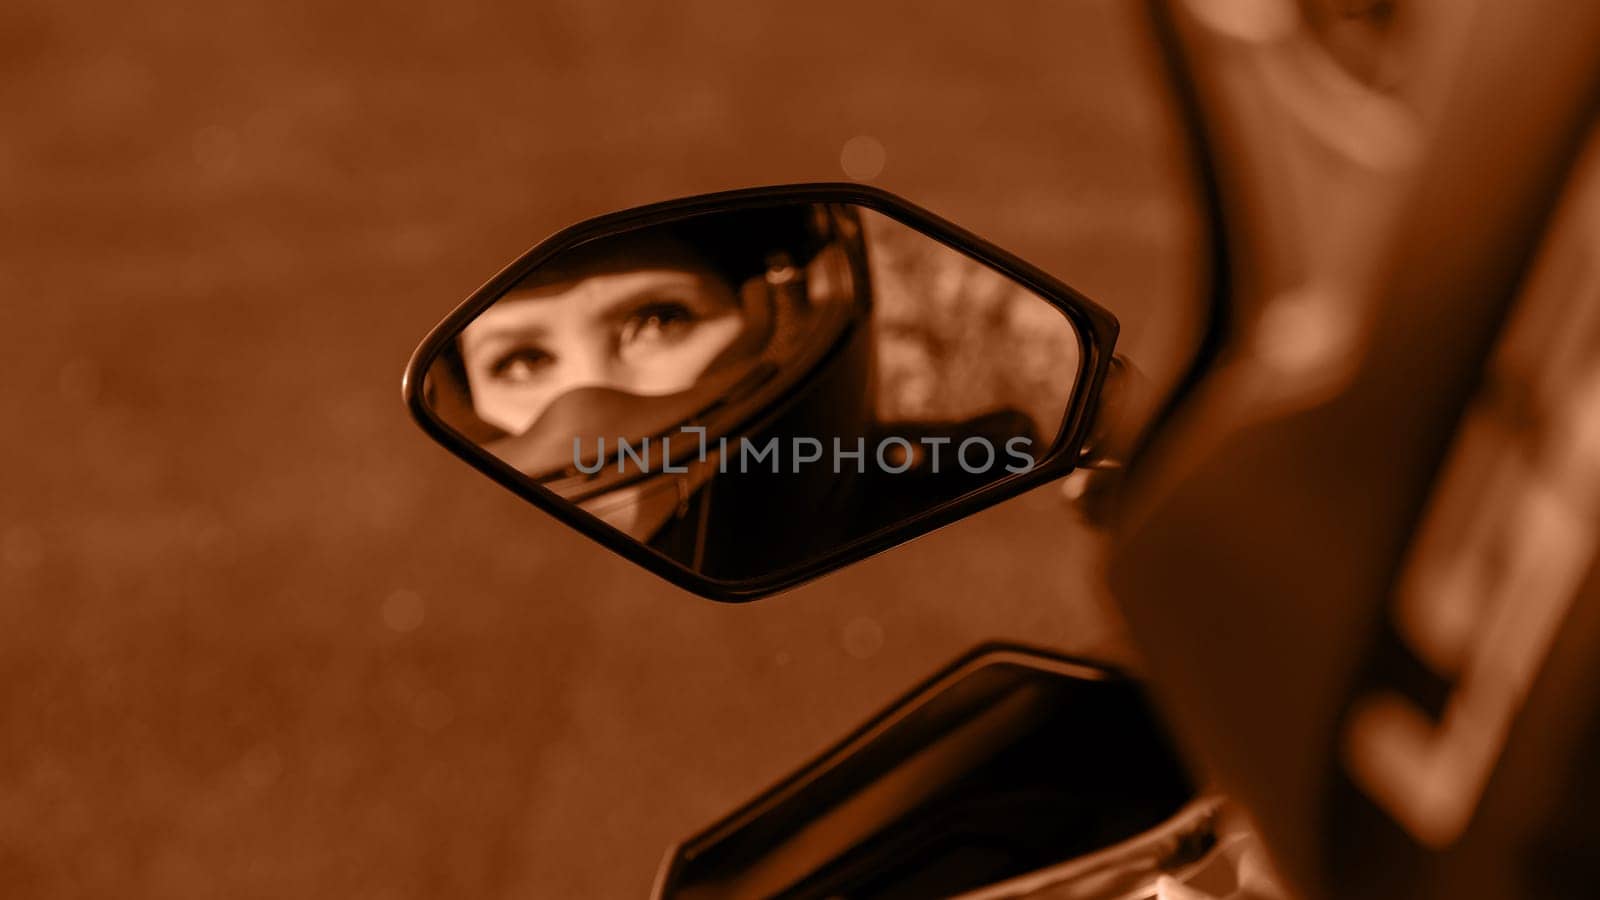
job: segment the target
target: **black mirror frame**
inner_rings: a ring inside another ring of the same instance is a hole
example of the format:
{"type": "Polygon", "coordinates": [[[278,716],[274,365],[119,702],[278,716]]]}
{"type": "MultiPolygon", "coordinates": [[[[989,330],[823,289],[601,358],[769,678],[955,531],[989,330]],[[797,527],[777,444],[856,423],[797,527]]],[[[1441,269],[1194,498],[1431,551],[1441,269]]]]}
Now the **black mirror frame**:
{"type": "Polygon", "coordinates": [[[536,244],[482,285],[429,332],[408,361],[402,380],[402,397],[412,417],[426,433],[464,461],[514,493],[616,553],[685,590],[718,602],[743,602],[758,599],[809,581],[946,525],[1072,471],[1090,431],[1111,362],[1119,326],[1115,317],[1107,310],[1031,264],[932,213],[883,190],[854,183],[811,183],[750,188],[695,196],[628,209],[579,222],[536,244]],[[558,254],[589,240],[695,215],[780,205],[792,203],[841,203],[858,205],[883,214],[1003,273],[1058,308],[1076,328],[1080,345],[1080,370],[1073,397],[1054,447],[1032,469],[1006,476],[982,488],[853,541],[814,560],[755,579],[732,581],[710,578],[634,540],[544,488],[532,484],[522,474],[442,422],[424,403],[424,375],[447,342],[523,277],[558,254]]]}

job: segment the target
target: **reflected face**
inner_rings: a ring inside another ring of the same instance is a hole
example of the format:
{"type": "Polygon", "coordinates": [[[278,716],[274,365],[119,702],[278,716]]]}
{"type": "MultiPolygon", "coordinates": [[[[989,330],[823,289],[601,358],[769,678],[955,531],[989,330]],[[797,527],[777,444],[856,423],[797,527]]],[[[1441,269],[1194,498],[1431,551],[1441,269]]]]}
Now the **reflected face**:
{"type": "Polygon", "coordinates": [[[513,434],[524,433],[559,396],[581,387],[606,387],[642,396],[666,395],[688,389],[741,334],[745,321],[732,289],[710,267],[684,254],[657,267],[580,275],[527,289],[514,289],[465,328],[459,342],[474,408],[480,419],[513,434]]]}

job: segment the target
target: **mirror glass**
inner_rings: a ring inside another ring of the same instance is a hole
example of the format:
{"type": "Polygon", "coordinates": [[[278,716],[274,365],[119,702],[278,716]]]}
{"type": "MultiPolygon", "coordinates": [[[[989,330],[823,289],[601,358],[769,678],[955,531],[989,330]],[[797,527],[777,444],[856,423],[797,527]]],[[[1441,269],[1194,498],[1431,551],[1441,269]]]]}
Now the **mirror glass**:
{"type": "Polygon", "coordinates": [[[739,582],[803,565],[859,538],[1033,467],[1057,446],[1081,366],[1077,331],[1060,308],[995,270],[894,219],[852,204],[797,203],[698,215],[581,242],[530,271],[461,329],[429,366],[424,396],[436,418],[528,479],[652,549],[709,578],[739,582]]]}

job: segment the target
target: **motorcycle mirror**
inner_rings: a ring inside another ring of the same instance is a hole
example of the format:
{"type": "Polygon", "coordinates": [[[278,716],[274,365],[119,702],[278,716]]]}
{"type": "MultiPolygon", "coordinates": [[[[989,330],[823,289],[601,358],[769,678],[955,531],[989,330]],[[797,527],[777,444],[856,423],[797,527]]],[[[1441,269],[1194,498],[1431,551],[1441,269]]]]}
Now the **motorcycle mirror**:
{"type": "Polygon", "coordinates": [[[667,851],[651,896],[656,900],[726,900],[842,898],[999,900],[1024,897],[1123,900],[1151,898],[1163,876],[1223,896],[1232,894],[1232,839],[1218,799],[1199,793],[1140,685],[1111,670],[1021,647],[994,645],[977,648],[871,719],[846,738],[724,818],[667,851]]]}
{"type": "Polygon", "coordinates": [[[408,407],[424,430],[464,460],[545,511],[680,586],[715,600],[749,600],[797,584],[941,526],[1073,469],[1087,438],[1118,327],[1110,313],[1022,260],[891,194],[864,186],[823,184],[751,189],[679,200],[607,215],[566,229],[534,247],[475,292],[425,338],[407,367],[402,387],[408,407]]]}

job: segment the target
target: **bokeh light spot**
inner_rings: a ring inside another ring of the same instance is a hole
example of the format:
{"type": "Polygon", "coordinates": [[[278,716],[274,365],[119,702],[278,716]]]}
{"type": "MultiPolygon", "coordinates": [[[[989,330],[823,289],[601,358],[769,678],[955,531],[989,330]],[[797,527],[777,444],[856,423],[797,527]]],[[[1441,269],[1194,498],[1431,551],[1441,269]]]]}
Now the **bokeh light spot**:
{"type": "Polygon", "coordinates": [[[401,633],[408,633],[414,631],[422,625],[425,617],[425,604],[422,597],[412,590],[399,589],[390,594],[383,602],[381,612],[384,622],[391,630],[401,633]]]}
{"type": "Polygon", "coordinates": [[[852,657],[859,660],[865,660],[874,656],[882,649],[884,642],[884,632],[882,626],[874,619],[867,617],[858,617],[847,624],[843,630],[842,641],[845,651],[852,657]]]}
{"type": "Polygon", "coordinates": [[[884,169],[887,156],[885,147],[878,139],[867,135],[858,135],[845,142],[840,154],[840,165],[847,176],[855,180],[869,181],[877,177],[884,169]]]}

